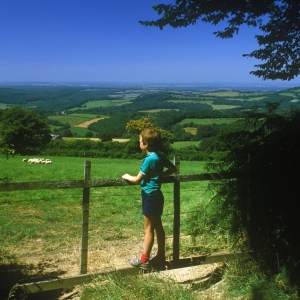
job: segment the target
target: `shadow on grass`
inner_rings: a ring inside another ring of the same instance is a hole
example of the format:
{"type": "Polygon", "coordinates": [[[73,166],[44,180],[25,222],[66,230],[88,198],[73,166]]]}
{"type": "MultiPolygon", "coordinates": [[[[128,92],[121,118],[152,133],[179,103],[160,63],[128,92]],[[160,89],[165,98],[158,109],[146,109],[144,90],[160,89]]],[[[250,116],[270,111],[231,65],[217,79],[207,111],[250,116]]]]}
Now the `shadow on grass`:
{"type": "Polygon", "coordinates": [[[40,299],[47,300],[59,299],[63,295],[72,291],[74,289],[59,289],[57,290],[31,294],[26,294],[20,289],[14,286],[38,281],[43,281],[57,278],[66,272],[57,270],[57,266],[52,265],[47,263],[35,265],[24,265],[16,263],[12,263],[10,264],[0,264],[0,300],[21,300],[25,299],[32,300],[36,300],[40,299]],[[50,268],[56,271],[49,271],[49,267],[50,268]]]}

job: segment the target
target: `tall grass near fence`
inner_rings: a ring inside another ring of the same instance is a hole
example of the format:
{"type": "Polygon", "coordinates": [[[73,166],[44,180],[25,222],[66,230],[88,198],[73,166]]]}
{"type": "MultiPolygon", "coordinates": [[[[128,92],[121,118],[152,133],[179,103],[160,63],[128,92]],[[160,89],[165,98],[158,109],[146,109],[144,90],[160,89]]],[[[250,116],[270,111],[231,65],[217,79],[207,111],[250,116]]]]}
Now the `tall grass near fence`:
{"type": "MultiPolygon", "coordinates": [[[[20,280],[41,279],[77,275],[80,271],[80,257],[82,214],[82,189],[66,189],[2,192],[0,196],[0,238],[2,242],[0,246],[0,275],[4,287],[12,286],[20,280]]],[[[144,232],[141,211],[140,190],[138,186],[125,186],[123,187],[111,187],[91,188],[90,193],[90,203],[88,269],[88,273],[127,267],[128,258],[139,255],[142,249],[144,232]]],[[[181,256],[197,255],[210,253],[216,249],[221,250],[227,246],[218,236],[211,238],[213,233],[209,228],[206,233],[195,239],[191,238],[188,225],[190,221],[189,216],[196,212],[208,215],[205,207],[209,202],[210,196],[206,190],[207,182],[198,182],[182,183],[181,193],[182,228],[181,233],[181,256]],[[201,213],[199,209],[199,203],[202,203],[201,213]]],[[[49,157],[53,161],[52,165],[32,165],[22,161],[22,157],[15,157],[8,160],[1,160],[1,177],[11,178],[12,182],[71,180],[78,180],[83,179],[83,168],[85,159],[77,158],[49,157]]],[[[142,161],[136,160],[104,159],[91,159],[91,179],[107,179],[120,178],[124,173],[137,174],[142,161]]],[[[167,237],[167,257],[172,259],[173,209],[173,184],[164,184],[162,188],[165,196],[165,207],[163,219],[167,237]]],[[[181,173],[191,174],[204,172],[204,163],[198,162],[181,162],[181,173]]]]}
{"type": "Polygon", "coordinates": [[[170,300],[174,299],[187,300],[194,300],[199,299],[193,291],[187,290],[185,286],[181,285],[174,280],[170,278],[159,276],[158,274],[154,274],[150,277],[128,277],[124,278],[116,274],[114,275],[104,276],[96,278],[90,285],[85,287],[80,295],[82,300],[104,300],[108,299],[112,300],[127,299],[137,300],[142,299],[170,300]]]}

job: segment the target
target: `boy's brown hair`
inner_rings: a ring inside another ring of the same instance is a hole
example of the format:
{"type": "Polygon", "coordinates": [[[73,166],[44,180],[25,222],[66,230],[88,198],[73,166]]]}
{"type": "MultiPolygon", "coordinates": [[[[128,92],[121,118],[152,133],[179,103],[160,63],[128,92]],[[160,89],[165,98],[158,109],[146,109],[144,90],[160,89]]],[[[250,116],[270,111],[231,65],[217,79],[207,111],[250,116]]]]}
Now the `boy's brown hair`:
{"type": "Polygon", "coordinates": [[[160,150],[161,146],[161,135],[159,131],[155,129],[147,129],[143,131],[142,131],[140,135],[141,139],[142,137],[142,141],[145,145],[146,142],[148,144],[148,148],[147,146],[148,151],[154,152],[160,150]]]}

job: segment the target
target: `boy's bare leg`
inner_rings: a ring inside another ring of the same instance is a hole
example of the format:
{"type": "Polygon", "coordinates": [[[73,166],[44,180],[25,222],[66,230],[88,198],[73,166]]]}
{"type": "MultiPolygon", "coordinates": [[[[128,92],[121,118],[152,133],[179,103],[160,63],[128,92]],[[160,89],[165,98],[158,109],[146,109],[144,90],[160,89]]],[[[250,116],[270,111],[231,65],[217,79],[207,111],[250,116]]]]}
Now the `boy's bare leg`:
{"type": "Polygon", "coordinates": [[[148,216],[144,215],[144,227],[145,231],[144,244],[144,248],[143,253],[148,256],[150,256],[151,252],[154,242],[154,232],[156,220],[156,217],[152,216],[148,216]]]}
{"type": "Polygon", "coordinates": [[[165,257],[165,232],[162,224],[161,217],[157,217],[156,220],[155,225],[155,229],[157,238],[157,242],[158,248],[157,254],[162,257],[165,257]]]}
{"type": "Polygon", "coordinates": [[[150,256],[151,252],[154,242],[154,230],[155,230],[157,238],[158,251],[157,252],[158,255],[164,257],[165,255],[165,232],[163,227],[162,222],[160,217],[150,216],[144,216],[145,235],[144,242],[144,251],[143,253],[149,256],[150,256]]]}

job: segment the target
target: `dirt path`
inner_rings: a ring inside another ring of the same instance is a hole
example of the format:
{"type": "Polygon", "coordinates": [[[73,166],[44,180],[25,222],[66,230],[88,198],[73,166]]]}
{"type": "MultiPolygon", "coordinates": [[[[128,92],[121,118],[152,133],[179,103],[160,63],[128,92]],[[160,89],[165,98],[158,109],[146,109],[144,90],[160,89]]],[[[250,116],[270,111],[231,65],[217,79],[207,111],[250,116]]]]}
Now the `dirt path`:
{"type": "Polygon", "coordinates": [[[96,118],[91,120],[75,125],[74,127],[84,128],[88,128],[88,124],[89,125],[100,120],[105,119],[103,118],[96,118]]]}

